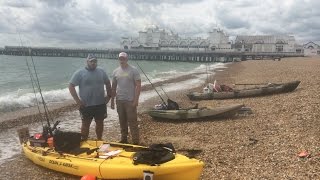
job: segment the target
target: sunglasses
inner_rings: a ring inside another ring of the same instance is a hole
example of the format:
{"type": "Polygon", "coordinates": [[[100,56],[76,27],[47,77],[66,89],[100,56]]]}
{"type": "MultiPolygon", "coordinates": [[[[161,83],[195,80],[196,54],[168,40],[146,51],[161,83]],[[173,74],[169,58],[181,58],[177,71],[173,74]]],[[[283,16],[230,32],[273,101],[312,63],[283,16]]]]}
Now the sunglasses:
{"type": "Polygon", "coordinates": [[[93,60],[89,60],[89,62],[93,63],[97,63],[97,60],[95,59],[91,59],[93,60]]]}

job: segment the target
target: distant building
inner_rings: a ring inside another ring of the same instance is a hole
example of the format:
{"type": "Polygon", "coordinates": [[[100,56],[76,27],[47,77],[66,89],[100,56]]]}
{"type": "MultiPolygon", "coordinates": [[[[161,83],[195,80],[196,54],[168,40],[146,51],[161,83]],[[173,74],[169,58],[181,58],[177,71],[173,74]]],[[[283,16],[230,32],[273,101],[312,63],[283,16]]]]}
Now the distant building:
{"type": "Polygon", "coordinates": [[[304,51],[304,55],[307,56],[311,56],[320,55],[320,46],[317,44],[313,42],[309,42],[303,45],[304,51]]]}
{"type": "Polygon", "coordinates": [[[300,45],[296,44],[296,42],[294,36],[284,35],[257,35],[255,36],[237,36],[235,40],[234,48],[238,51],[247,52],[285,52],[302,53],[304,48],[300,45]]]}
{"type": "Polygon", "coordinates": [[[0,54],[4,54],[5,48],[0,47],[0,54]]]}
{"type": "Polygon", "coordinates": [[[199,51],[231,51],[231,43],[229,42],[229,38],[223,31],[218,29],[214,29],[213,31],[209,32],[209,36],[205,39],[198,37],[189,37],[181,38],[178,34],[171,31],[167,31],[163,29],[161,29],[156,26],[150,26],[145,29],[145,31],[139,31],[139,37],[122,37],[120,44],[121,48],[128,49],[145,49],[160,50],[164,50],[199,51]]]}

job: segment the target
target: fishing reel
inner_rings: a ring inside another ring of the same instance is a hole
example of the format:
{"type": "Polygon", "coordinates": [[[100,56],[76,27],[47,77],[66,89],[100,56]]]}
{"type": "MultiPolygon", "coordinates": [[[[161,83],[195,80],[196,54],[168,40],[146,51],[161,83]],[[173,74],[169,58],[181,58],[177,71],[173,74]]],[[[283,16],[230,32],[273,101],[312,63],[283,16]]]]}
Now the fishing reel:
{"type": "Polygon", "coordinates": [[[53,132],[57,129],[57,125],[61,122],[60,121],[56,121],[52,128],[50,126],[46,125],[43,126],[43,131],[42,135],[46,140],[48,137],[52,137],[53,136],[53,132]]]}

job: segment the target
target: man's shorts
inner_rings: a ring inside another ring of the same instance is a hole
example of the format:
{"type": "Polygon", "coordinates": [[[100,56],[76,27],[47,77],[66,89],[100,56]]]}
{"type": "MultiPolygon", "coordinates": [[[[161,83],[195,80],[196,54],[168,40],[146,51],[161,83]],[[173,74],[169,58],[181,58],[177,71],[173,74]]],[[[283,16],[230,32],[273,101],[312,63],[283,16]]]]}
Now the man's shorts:
{"type": "Polygon", "coordinates": [[[107,117],[107,113],[106,104],[100,104],[102,105],[90,106],[82,108],[79,109],[82,120],[90,120],[90,121],[94,118],[96,120],[103,120],[107,117]]]}

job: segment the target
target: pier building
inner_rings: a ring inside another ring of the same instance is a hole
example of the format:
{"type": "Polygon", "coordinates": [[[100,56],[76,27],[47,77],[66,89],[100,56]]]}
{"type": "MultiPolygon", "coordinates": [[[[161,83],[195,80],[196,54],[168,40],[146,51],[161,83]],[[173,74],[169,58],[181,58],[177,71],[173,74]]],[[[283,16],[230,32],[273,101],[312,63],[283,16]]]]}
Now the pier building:
{"type": "Polygon", "coordinates": [[[5,52],[5,48],[0,47],[0,54],[4,54],[5,52]]]}
{"type": "Polygon", "coordinates": [[[320,55],[320,47],[319,45],[315,43],[310,41],[310,42],[307,43],[303,45],[304,51],[304,55],[309,56],[311,56],[320,55]]]}
{"type": "Polygon", "coordinates": [[[120,44],[121,48],[126,49],[154,50],[185,51],[207,51],[228,52],[232,51],[231,44],[229,40],[229,36],[220,29],[214,29],[208,33],[208,38],[194,37],[182,37],[175,33],[169,30],[161,29],[156,26],[148,26],[144,31],[140,31],[138,37],[122,37],[120,44]]]}
{"type": "Polygon", "coordinates": [[[302,46],[297,44],[295,40],[294,36],[286,35],[254,35],[256,36],[251,35],[247,36],[242,35],[236,37],[234,45],[235,49],[235,51],[246,52],[282,52],[303,53],[303,48],[302,46]]]}

